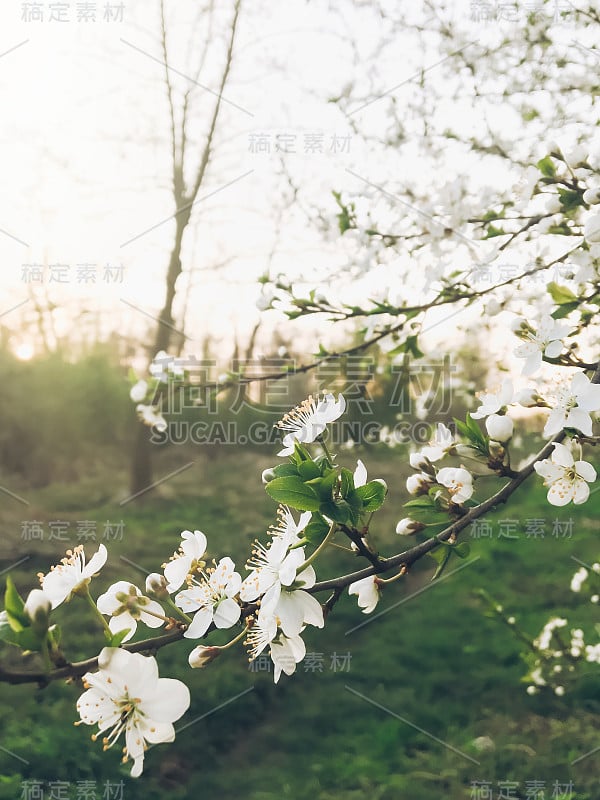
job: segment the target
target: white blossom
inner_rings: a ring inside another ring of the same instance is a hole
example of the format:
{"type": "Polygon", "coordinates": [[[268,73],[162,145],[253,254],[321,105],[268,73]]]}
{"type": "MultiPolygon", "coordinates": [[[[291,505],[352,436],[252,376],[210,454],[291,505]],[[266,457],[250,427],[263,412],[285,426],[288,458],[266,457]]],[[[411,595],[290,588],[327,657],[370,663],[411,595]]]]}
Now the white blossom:
{"type": "Polygon", "coordinates": [[[205,534],[198,530],[193,531],[185,530],[181,533],[182,541],[180,547],[169,562],[164,565],[164,575],[168,582],[167,591],[171,593],[177,590],[183,583],[188,575],[196,570],[198,566],[204,566],[202,559],[206,551],[207,541],[205,534]]]}
{"type": "Polygon", "coordinates": [[[222,558],[213,570],[207,569],[204,577],[200,580],[193,578],[191,587],[178,593],[175,598],[176,605],[188,614],[195,613],[192,621],[184,634],[185,638],[199,638],[204,635],[212,623],[219,629],[227,629],[237,623],[241,615],[241,608],[239,604],[234,598],[239,593],[242,581],[240,576],[235,570],[235,563],[228,557],[222,558]]]}
{"type": "Polygon", "coordinates": [[[107,559],[107,549],[102,543],[87,565],[83,545],[79,545],[72,550],[66,550],[66,557],[62,559],[60,564],[52,567],[50,572],[45,575],[40,575],[41,588],[49,598],[54,609],[83,587],[88,585],[92,577],[97,574],[104,565],[107,559]]]}
{"type": "Polygon", "coordinates": [[[447,467],[439,470],[437,474],[437,482],[448,489],[453,501],[458,504],[462,503],[469,499],[473,493],[472,475],[463,467],[455,468],[447,467]]]}
{"type": "Polygon", "coordinates": [[[575,504],[582,504],[588,499],[590,490],[588,484],[596,480],[596,471],[592,465],[584,461],[575,461],[570,448],[558,443],[554,443],[554,450],[550,459],[536,462],[534,466],[536,471],[544,480],[544,485],[549,487],[547,498],[552,505],[563,506],[571,501],[575,504]]]}
{"type": "Polygon", "coordinates": [[[296,579],[297,570],[303,563],[305,559],[304,548],[297,548],[289,551],[290,543],[285,537],[275,537],[268,548],[258,541],[247,566],[253,569],[240,586],[240,597],[244,602],[253,601],[264,594],[276,585],[290,587],[296,579]]]}
{"type": "Polygon", "coordinates": [[[144,753],[148,742],[153,744],[173,741],[175,737],[173,723],[183,715],[190,705],[190,694],[186,685],[177,679],[159,678],[157,662],[154,657],[147,657],[118,648],[103,648],[98,659],[99,672],[84,674],[83,679],[86,690],[77,701],[77,708],[83,724],[98,725],[98,733],[111,732],[103,738],[104,749],[108,749],[125,733],[125,759],[133,759],[132,777],[139,777],[143,770],[144,753]]]}
{"type": "Polygon", "coordinates": [[[495,393],[483,393],[480,397],[480,407],[470,414],[473,419],[481,419],[505,409],[513,400],[514,393],[513,384],[510,379],[505,379],[499,391],[495,393]]]}
{"type": "Polygon", "coordinates": [[[571,332],[571,328],[556,321],[551,316],[547,315],[541,318],[536,331],[529,330],[521,334],[526,341],[517,347],[514,352],[517,357],[526,359],[523,369],[522,374],[529,376],[534,374],[542,365],[544,355],[549,358],[555,358],[559,356],[563,348],[563,339],[571,332]]]}
{"type": "Polygon", "coordinates": [[[570,386],[562,386],[551,403],[551,410],[543,432],[544,437],[550,437],[554,436],[565,427],[575,428],[588,436],[592,435],[592,421],[590,413],[600,410],[600,385],[593,384],[582,371],[573,375],[570,386]]]}
{"type": "Polygon", "coordinates": [[[343,395],[339,394],[336,402],[333,394],[327,392],[322,399],[311,396],[300,405],[285,415],[277,425],[281,430],[288,431],[283,438],[284,449],[279,452],[279,456],[291,455],[294,451],[295,442],[308,443],[314,442],[316,438],[322,434],[328,424],[336,420],[344,413],[346,405],[343,395]]]}
{"type": "Polygon", "coordinates": [[[158,628],[164,624],[164,611],[160,604],[143,596],[140,590],[134,585],[127,581],[119,581],[114,584],[103,594],[99,596],[96,605],[101,613],[111,617],[109,621],[109,627],[113,634],[125,630],[129,631],[121,641],[125,642],[132,638],[136,631],[138,621],[142,622],[149,627],[158,628]]]}
{"type": "Polygon", "coordinates": [[[357,595],[359,607],[363,609],[362,613],[366,614],[370,613],[375,609],[380,597],[380,591],[377,577],[373,575],[354,582],[349,586],[348,595],[357,595]]]}

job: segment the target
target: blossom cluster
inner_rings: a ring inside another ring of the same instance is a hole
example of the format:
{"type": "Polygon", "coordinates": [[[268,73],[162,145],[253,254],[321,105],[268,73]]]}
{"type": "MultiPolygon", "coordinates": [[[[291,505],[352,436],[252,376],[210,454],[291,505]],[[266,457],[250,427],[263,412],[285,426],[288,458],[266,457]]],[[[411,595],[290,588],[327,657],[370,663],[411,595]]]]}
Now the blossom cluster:
{"type": "MultiPolygon", "coordinates": [[[[174,724],[190,706],[190,693],[183,681],[160,677],[156,658],[132,650],[130,644],[140,625],[195,642],[215,632],[232,631],[226,644],[199,643],[187,654],[190,667],[203,668],[239,641],[245,643],[250,661],[267,656],[271,659],[275,684],[283,674],[292,675],[307,653],[303,637],[306,627],[324,628],[327,606],[319,603],[315,561],[338,533],[350,537],[352,552],[371,561],[367,573],[341,583],[366,615],[375,610],[385,586],[404,576],[408,565],[399,561],[393,577],[382,577],[387,568],[369,543],[369,521],[385,500],[388,485],[381,479],[369,480],[366,467],[359,458],[353,470],[340,467],[326,445],[327,426],[338,421],[346,406],[344,397],[328,393],[310,398],[284,416],[277,426],[284,434],[279,456],[288,460],[262,472],[266,492],[278,503],[277,520],[268,532],[269,542],[256,541],[243,572],[228,555],[213,559],[207,536],[200,530],[183,530],[178,548],[159,571],[148,575],[143,590],[127,579],[117,580],[94,600],[89,585],[107,563],[108,553],[103,543],[88,561],[82,545],[75,548],[45,574],[39,573],[41,588],[32,590],[24,602],[9,583],[0,629],[4,639],[25,649],[40,652],[48,667],[64,662],[58,628],[49,621],[56,608],[78,597],[86,601],[102,625],[106,639],[97,659],[98,669],[82,675],[85,689],[77,703],[80,724],[95,725],[107,750],[124,736],[123,761],[133,761],[131,776],[141,775],[147,745],[174,741],[174,724]],[[317,455],[307,447],[314,444],[317,455]]],[[[549,410],[543,435],[568,437],[547,447],[547,456],[532,464],[547,486],[550,504],[583,503],[589,497],[589,484],[597,479],[595,469],[581,458],[582,437],[593,435],[593,414],[600,410],[600,388],[580,370],[551,397],[529,388],[517,393],[509,379],[496,391],[482,393],[479,405],[464,422],[456,421],[456,433],[440,422],[434,440],[408,457],[413,473],[407,480],[407,515],[396,524],[397,535],[423,535],[439,565],[437,576],[453,554],[464,558],[464,546],[457,543],[455,534],[438,536],[476,507],[476,483],[482,476],[516,477],[510,465],[510,447],[516,423],[509,411],[517,406],[549,410]]],[[[528,360],[527,373],[543,356],[557,357],[564,330],[542,324],[530,337],[523,353],[528,360]]],[[[538,652],[558,658],[554,640],[567,621],[557,618],[549,622],[534,644],[538,652]]],[[[585,644],[580,629],[574,629],[567,648],[571,657],[599,661],[598,646],[585,644]]],[[[131,390],[133,401],[146,401],[153,382],[138,381],[131,390]]],[[[154,364],[152,380],[180,380],[184,376],[154,364]]],[[[548,681],[537,662],[529,676],[534,689],[548,681]]],[[[138,410],[149,424],[156,424],[157,407],[141,403],[153,413],[138,410]]],[[[572,589],[579,592],[589,573],[580,571],[573,578],[572,589]]]]}

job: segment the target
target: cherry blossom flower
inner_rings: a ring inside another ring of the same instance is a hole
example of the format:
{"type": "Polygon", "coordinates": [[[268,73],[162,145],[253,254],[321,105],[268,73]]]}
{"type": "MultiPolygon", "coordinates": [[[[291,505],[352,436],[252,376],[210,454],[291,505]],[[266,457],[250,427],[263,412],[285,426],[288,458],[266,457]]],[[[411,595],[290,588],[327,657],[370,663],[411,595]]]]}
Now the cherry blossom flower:
{"type": "Polygon", "coordinates": [[[316,575],[311,565],[297,575],[292,587],[283,587],[279,581],[275,582],[262,598],[261,607],[265,614],[269,614],[276,618],[279,627],[286,636],[290,637],[297,636],[307,624],[320,628],[324,627],[324,617],[322,607],[318,600],[305,590],[315,585],[316,575]]]}
{"type": "Polygon", "coordinates": [[[448,489],[453,502],[457,504],[463,503],[471,497],[473,493],[472,475],[463,467],[455,468],[447,467],[439,470],[437,474],[437,482],[448,489]]]}
{"type": "Polygon", "coordinates": [[[240,589],[240,597],[244,602],[256,600],[274,586],[278,584],[282,586],[290,587],[295,581],[298,568],[303,564],[305,557],[303,548],[297,548],[289,552],[290,542],[282,537],[275,537],[268,548],[261,543],[257,541],[252,557],[248,562],[248,566],[252,571],[243,582],[240,589]]]}
{"type": "Polygon", "coordinates": [[[228,557],[222,558],[213,570],[207,569],[206,574],[201,580],[193,579],[191,587],[180,592],[175,598],[175,604],[188,614],[196,612],[191,623],[184,634],[185,638],[199,638],[204,635],[212,623],[219,629],[226,629],[232,627],[239,619],[241,615],[241,609],[234,597],[239,593],[242,581],[240,576],[235,570],[235,563],[228,557]]]}
{"type": "Polygon", "coordinates": [[[573,427],[588,436],[592,436],[592,420],[589,412],[600,411],[600,385],[593,384],[582,371],[574,375],[569,386],[562,386],[551,404],[552,408],[544,429],[543,435],[548,438],[555,435],[565,427],[573,427]]]}
{"type": "Polygon", "coordinates": [[[276,638],[278,625],[275,616],[267,612],[261,607],[257,616],[254,620],[251,628],[246,638],[245,643],[249,650],[251,661],[258,657],[271,642],[276,638]]]}
{"type": "Polygon", "coordinates": [[[454,446],[455,442],[452,432],[447,426],[442,423],[438,423],[434,439],[426,446],[419,451],[410,454],[409,459],[410,465],[416,469],[424,469],[429,463],[433,463],[440,460],[454,446]]]}
{"type": "Polygon", "coordinates": [[[480,397],[480,407],[470,414],[473,419],[481,419],[505,409],[513,400],[514,395],[513,382],[509,379],[505,379],[499,391],[495,393],[483,393],[480,397]]]}
{"type": "Polygon", "coordinates": [[[367,614],[372,612],[375,608],[380,598],[380,589],[377,577],[373,575],[354,582],[349,586],[348,595],[357,595],[359,607],[363,609],[362,613],[367,614]]]}
{"type": "Polygon", "coordinates": [[[298,543],[302,539],[301,534],[307,526],[312,516],[312,512],[305,512],[301,514],[298,522],[296,522],[290,509],[286,506],[280,505],[277,511],[277,523],[268,530],[272,536],[284,539],[290,547],[298,543]]]}
{"type": "Polygon", "coordinates": [[[534,374],[542,365],[544,355],[551,359],[559,356],[563,348],[563,340],[573,329],[556,321],[550,315],[542,316],[536,331],[523,329],[521,337],[527,341],[517,347],[514,352],[517,357],[526,359],[522,374],[529,376],[534,374]]]}
{"type": "Polygon", "coordinates": [[[328,424],[336,420],[344,413],[346,405],[343,395],[339,394],[336,402],[333,394],[328,393],[321,399],[311,396],[300,405],[285,415],[281,421],[277,423],[277,427],[288,432],[283,438],[284,449],[279,452],[279,456],[291,455],[294,451],[295,442],[308,443],[314,442],[316,438],[322,434],[328,424]]]}
{"type": "Polygon", "coordinates": [[[81,717],[80,724],[98,725],[98,733],[111,732],[103,738],[104,749],[110,748],[125,731],[125,761],[129,758],[133,759],[132,777],[139,777],[143,770],[144,753],[148,742],[153,744],[173,741],[175,737],[173,723],[183,715],[190,705],[190,694],[186,685],[177,679],[159,678],[157,662],[154,657],[147,657],[118,648],[103,648],[98,659],[99,672],[84,674],[83,679],[86,690],[77,701],[77,709],[81,717]]]}
{"type": "Polygon", "coordinates": [[[132,638],[136,631],[139,620],[149,627],[157,628],[164,624],[164,611],[160,604],[143,596],[140,590],[134,585],[127,581],[119,581],[114,584],[103,594],[98,597],[96,605],[101,613],[111,617],[109,621],[109,628],[113,634],[129,629],[129,631],[121,641],[125,642],[132,638]]]}
{"type": "Polygon", "coordinates": [[[193,573],[198,566],[203,567],[205,563],[201,560],[205,553],[207,546],[207,540],[205,534],[198,530],[193,531],[185,530],[181,533],[182,541],[180,547],[169,562],[164,565],[164,575],[168,582],[167,589],[169,593],[176,591],[184,582],[188,574],[193,573]]]}
{"type": "Polygon", "coordinates": [[[42,589],[51,601],[53,609],[71,598],[72,594],[76,593],[90,583],[92,577],[97,574],[104,565],[107,559],[107,549],[102,543],[87,565],[83,545],[79,545],[72,550],[66,550],[66,557],[57,565],[52,567],[50,572],[45,575],[39,574],[42,589]]]}
{"type": "Polygon", "coordinates": [[[549,487],[547,498],[552,505],[563,506],[571,501],[575,504],[582,504],[588,499],[590,490],[588,484],[595,481],[597,476],[596,471],[592,465],[587,462],[579,460],[575,461],[571,449],[565,445],[554,442],[554,450],[550,458],[534,463],[534,469],[544,480],[544,485],[549,487]]]}

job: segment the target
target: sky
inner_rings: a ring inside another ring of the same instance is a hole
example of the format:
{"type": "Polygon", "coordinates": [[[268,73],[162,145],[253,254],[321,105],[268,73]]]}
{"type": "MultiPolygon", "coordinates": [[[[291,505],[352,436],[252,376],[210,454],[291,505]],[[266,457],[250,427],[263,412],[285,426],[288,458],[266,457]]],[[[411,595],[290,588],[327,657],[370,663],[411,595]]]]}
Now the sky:
{"type": "MultiPolygon", "coordinates": [[[[3,190],[0,194],[0,323],[12,332],[12,345],[23,359],[40,349],[36,308],[52,306],[53,329],[46,330],[47,339],[90,340],[113,331],[137,341],[153,328],[164,296],[164,278],[174,230],[170,174],[169,123],[157,1],[127,0],[123,3],[4,0],[0,9],[0,90],[3,100],[0,157],[3,190]]],[[[200,191],[183,247],[184,274],[179,282],[175,310],[178,325],[184,303],[188,351],[197,351],[207,333],[229,349],[236,334],[243,338],[258,321],[259,276],[281,272],[300,282],[328,285],[355,258],[353,238],[325,237],[307,221],[306,208],[318,209],[331,220],[336,212],[332,189],[357,191],[368,204],[377,193],[361,179],[383,180],[392,168],[419,181],[428,179],[409,147],[399,149],[394,162],[382,162],[379,150],[359,136],[331,98],[345,95],[351,85],[362,87],[371,98],[395,96],[401,105],[424,56],[405,47],[378,49],[383,26],[367,4],[356,4],[351,14],[341,14],[335,3],[253,1],[243,6],[231,78],[223,94],[223,108],[206,183],[200,191]],[[301,188],[301,201],[294,201],[281,165],[301,188]]],[[[197,80],[195,72],[206,30],[193,28],[197,0],[167,4],[167,62],[178,114],[184,92],[193,86],[188,142],[191,172],[197,164],[208,119],[214,102],[231,3],[218,3],[205,64],[197,80]]],[[[356,115],[365,130],[379,137],[387,124],[383,103],[356,98],[356,115]]],[[[307,347],[332,327],[311,319],[293,329],[307,347]]],[[[366,276],[344,289],[348,297],[374,292],[375,277],[366,276]]],[[[435,51],[427,54],[433,80],[452,81],[435,51]]],[[[476,37],[492,41],[499,31],[474,19],[476,37]]],[[[460,1],[452,9],[462,20],[473,14],[473,4],[460,1]]],[[[468,109],[449,106],[434,113],[464,116],[469,125],[468,109]]],[[[382,265],[378,281],[391,284],[393,267],[382,265]]],[[[416,19],[427,24],[427,6],[414,6],[416,19]]],[[[281,323],[284,317],[268,312],[265,328],[281,323]]],[[[487,174],[490,184],[507,177],[487,174]]]]}

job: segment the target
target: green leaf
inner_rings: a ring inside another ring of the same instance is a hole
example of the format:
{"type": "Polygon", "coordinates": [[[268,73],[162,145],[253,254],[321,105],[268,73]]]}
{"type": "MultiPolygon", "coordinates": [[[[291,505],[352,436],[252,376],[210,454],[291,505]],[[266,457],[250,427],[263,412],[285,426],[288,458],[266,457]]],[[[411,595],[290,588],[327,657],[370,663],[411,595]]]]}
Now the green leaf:
{"type": "Polygon", "coordinates": [[[305,461],[298,465],[297,471],[302,479],[305,481],[320,477],[321,473],[319,467],[314,461],[310,460],[311,461],[305,461]]]}
{"type": "Polygon", "coordinates": [[[584,204],[583,197],[583,192],[567,189],[562,187],[558,187],[558,192],[561,204],[566,210],[570,210],[584,204]]]}
{"type": "Polygon", "coordinates": [[[107,646],[112,647],[119,647],[123,641],[125,637],[129,634],[131,629],[126,629],[118,631],[116,634],[115,632],[109,639],[108,633],[106,633],[106,637],[109,642],[107,646]]]}
{"type": "Polygon", "coordinates": [[[467,413],[465,423],[455,418],[454,421],[460,434],[469,440],[472,447],[483,454],[487,457],[488,453],[488,438],[482,432],[476,421],[467,413]]]}
{"type": "Polygon", "coordinates": [[[346,497],[349,494],[354,491],[354,479],[353,472],[345,468],[341,468],[341,493],[342,497],[346,497]]]}
{"type": "Polygon", "coordinates": [[[452,552],[460,558],[462,559],[467,558],[470,552],[470,546],[468,542],[462,542],[452,546],[452,552]]]}
{"type": "Polygon", "coordinates": [[[6,612],[0,612],[0,640],[19,647],[24,650],[35,651],[40,650],[45,637],[39,637],[31,627],[22,627],[17,631],[10,622],[10,615],[6,612]]]}
{"type": "Polygon", "coordinates": [[[364,486],[356,488],[356,492],[361,499],[363,504],[363,510],[369,513],[375,511],[381,507],[385,499],[386,489],[384,485],[377,481],[371,481],[364,486]]]}
{"type": "Polygon", "coordinates": [[[301,511],[318,511],[320,506],[320,501],[315,492],[310,486],[303,482],[299,476],[277,477],[265,486],[267,493],[277,502],[284,504],[301,511]]]}
{"type": "Polygon", "coordinates": [[[289,463],[285,463],[276,466],[272,469],[275,477],[297,476],[299,474],[299,470],[296,464],[289,463]]]}
{"type": "Polygon", "coordinates": [[[7,576],[4,600],[5,609],[9,619],[9,623],[14,630],[19,630],[30,625],[29,617],[24,613],[24,602],[17,590],[10,576],[7,576]]]}
{"type": "Polygon", "coordinates": [[[577,301],[577,296],[568,288],[560,285],[553,281],[547,285],[547,289],[555,303],[561,305],[569,303],[573,303],[573,301],[577,301]]]}
{"type": "Polygon", "coordinates": [[[561,319],[569,315],[573,311],[577,309],[580,305],[580,301],[577,300],[572,302],[566,302],[562,304],[553,312],[552,311],[551,317],[556,320],[561,319]]]}
{"type": "Polygon", "coordinates": [[[439,548],[428,553],[438,564],[438,566],[431,580],[434,581],[440,576],[450,560],[452,552],[451,548],[446,543],[442,543],[439,548]]]}
{"type": "Polygon", "coordinates": [[[434,501],[427,495],[423,495],[416,498],[405,503],[404,506],[406,508],[426,508],[428,509],[434,507],[434,501]]]}
{"type": "Polygon", "coordinates": [[[311,520],[302,533],[303,537],[312,545],[316,545],[320,544],[327,534],[329,530],[329,525],[325,520],[321,514],[313,514],[311,520]]]}
{"type": "Polygon", "coordinates": [[[296,440],[295,445],[294,453],[290,457],[291,461],[297,465],[298,465],[305,461],[311,461],[312,459],[310,454],[308,450],[301,444],[296,440]]]}
{"type": "Polygon", "coordinates": [[[554,177],[556,174],[556,168],[554,162],[550,156],[546,156],[537,162],[536,166],[545,177],[554,177]]]}
{"type": "Polygon", "coordinates": [[[486,231],[486,235],[482,238],[487,239],[493,238],[495,237],[505,235],[507,232],[497,227],[492,224],[489,224],[486,231]]]}
{"type": "Polygon", "coordinates": [[[333,501],[332,499],[321,504],[319,509],[321,513],[336,522],[343,524],[355,519],[355,514],[349,504],[344,500],[333,501]]]}
{"type": "Polygon", "coordinates": [[[338,480],[338,473],[336,468],[330,468],[325,470],[322,478],[315,481],[310,482],[316,492],[322,501],[327,501],[332,499],[333,489],[336,485],[338,480]]]}

